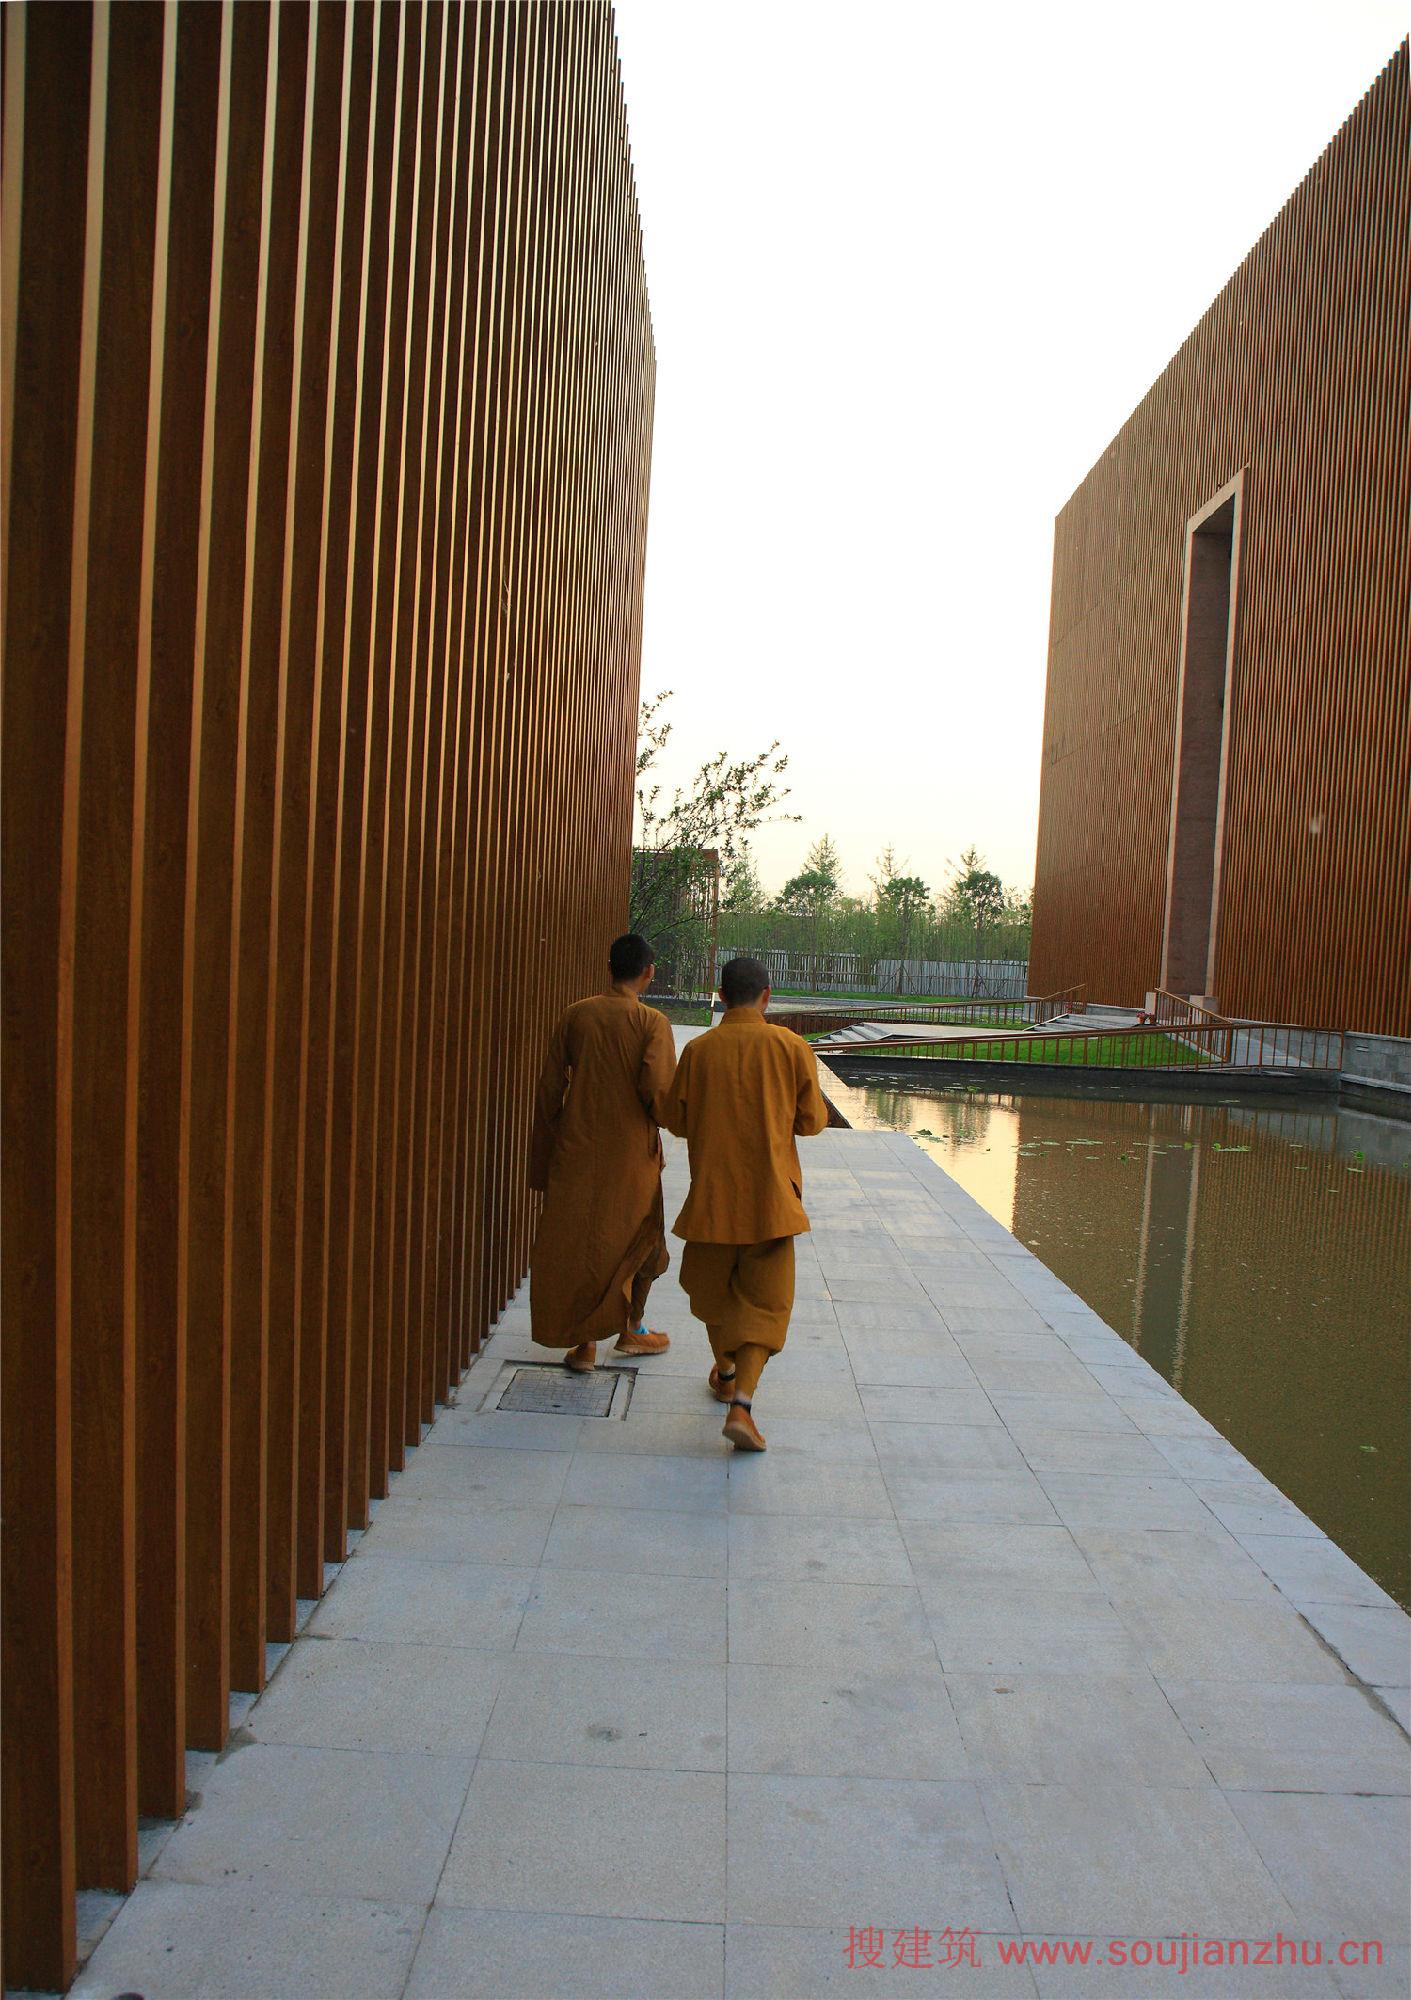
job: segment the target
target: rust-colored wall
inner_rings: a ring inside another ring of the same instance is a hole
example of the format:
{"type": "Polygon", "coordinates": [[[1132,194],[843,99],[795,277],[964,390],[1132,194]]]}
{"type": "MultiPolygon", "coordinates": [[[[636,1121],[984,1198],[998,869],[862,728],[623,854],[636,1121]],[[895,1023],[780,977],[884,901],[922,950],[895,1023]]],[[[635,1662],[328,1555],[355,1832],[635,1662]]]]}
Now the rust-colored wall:
{"type": "Polygon", "coordinates": [[[1411,483],[1408,479],[1408,54],[1403,46],[1057,518],[1031,977],[1036,993],[1086,981],[1092,998],[1135,1005],[1160,982],[1187,522],[1243,470],[1236,638],[1214,994],[1236,1015],[1411,1035],[1411,483]]]}
{"type": "Polygon", "coordinates": [[[6,1982],[59,1988],[73,1973],[75,1888],[132,1884],[138,1816],[183,1810],[185,1748],[224,1742],[231,1688],[258,1688],[267,1657],[449,1391],[524,1269],[533,1216],[523,1177],[529,1088],[550,1016],[602,976],[606,944],[626,915],[654,357],[611,11],[606,5],[142,1],[4,9],[3,1414],[3,1885],[6,1982]]]}

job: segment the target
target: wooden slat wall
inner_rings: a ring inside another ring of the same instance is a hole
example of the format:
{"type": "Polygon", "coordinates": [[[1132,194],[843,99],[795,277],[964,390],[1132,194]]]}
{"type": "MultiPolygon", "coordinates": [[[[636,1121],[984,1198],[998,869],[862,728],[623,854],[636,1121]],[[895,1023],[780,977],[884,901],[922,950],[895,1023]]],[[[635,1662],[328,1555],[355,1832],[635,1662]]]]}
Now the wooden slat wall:
{"type": "Polygon", "coordinates": [[[1033,991],[1086,982],[1091,997],[1133,1005],[1159,983],[1181,637],[1185,523],[1246,467],[1215,989],[1221,1006],[1240,1015],[1411,1036],[1411,463],[1408,459],[1408,54],[1404,44],[1057,519],[1032,958],[1033,991]]]}
{"type": "Polygon", "coordinates": [[[606,941],[625,922],[654,356],[610,7],[424,0],[139,0],[4,9],[3,1347],[3,1970],[7,1983],[64,1987],[75,1967],[74,1891],[134,1881],[137,1816],[182,1810],[185,1750],[224,1742],[231,1689],[261,1685],[268,1641],[282,1640],[463,1371],[525,1267],[534,1216],[523,1173],[533,1070],[552,1015],[600,978],[606,941]]]}

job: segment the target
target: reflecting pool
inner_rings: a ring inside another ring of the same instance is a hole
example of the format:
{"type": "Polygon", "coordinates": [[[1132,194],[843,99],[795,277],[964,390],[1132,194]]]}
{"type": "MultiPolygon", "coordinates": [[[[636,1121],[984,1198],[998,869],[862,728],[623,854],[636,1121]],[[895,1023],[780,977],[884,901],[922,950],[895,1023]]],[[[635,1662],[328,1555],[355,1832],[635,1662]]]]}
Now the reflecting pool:
{"type": "Polygon", "coordinates": [[[1345,1108],[1329,1097],[1136,1095],[1108,1083],[997,1090],[948,1082],[917,1084],[893,1069],[850,1061],[835,1068],[845,1087],[831,1093],[850,1123],[908,1131],[995,1217],[1143,1354],[1186,1398],[1401,1603],[1411,1602],[1411,1450],[1411,1124],[1345,1108]]]}

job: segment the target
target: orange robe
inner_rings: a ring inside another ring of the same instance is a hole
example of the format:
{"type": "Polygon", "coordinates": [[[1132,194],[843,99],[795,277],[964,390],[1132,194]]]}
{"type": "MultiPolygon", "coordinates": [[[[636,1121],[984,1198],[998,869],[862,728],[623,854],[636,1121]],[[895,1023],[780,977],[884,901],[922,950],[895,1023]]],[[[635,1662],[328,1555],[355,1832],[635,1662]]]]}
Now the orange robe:
{"type": "Polygon", "coordinates": [[[754,1244],[807,1232],[810,1226],[802,1204],[802,1176],[795,1136],[819,1134],[828,1124],[828,1108],[819,1088],[816,1060],[808,1044],[790,1030],[766,1020],[754,1006],[730,1009],[714,1029],[688,1042],[658,1112],[662,1124],[687,1140],[691,1171],[691,1189],[673,1231],[688,1242],[754,1244]]]}
{"type": "Polygon", "coordinates": [[[653,1107],[670,1086],[675,1066],[674,1038],[664,1014],[611,991],[571,1006],[553,1031],[538,1085],[530,1150],[529,1185],[546,1194],[531,1259],[530,1298],[533,1340],[548,1347],[568,1349],[587,1341],[618,1336],[641,1315],[650,1282],[667,1268],[661,1181],[662,1147],[653,1107]]]}

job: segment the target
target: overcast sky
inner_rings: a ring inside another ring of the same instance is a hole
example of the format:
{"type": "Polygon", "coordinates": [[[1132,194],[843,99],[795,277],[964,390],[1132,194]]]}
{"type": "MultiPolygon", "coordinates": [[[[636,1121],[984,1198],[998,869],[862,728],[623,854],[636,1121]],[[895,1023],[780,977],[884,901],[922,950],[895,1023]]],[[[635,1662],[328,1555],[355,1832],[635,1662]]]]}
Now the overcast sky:
{"type": "Polygon", "coordinates": [[[743,755],[778,737],[790,756],[796,824],[764,829],[754,846],[766,887],[777,889],[821,831],[834,835],[855,892],[888,841],[935,887],[972,842],[1010,884],[1033,876],[1053,517],[1406,33],[1405,0],[1014,1],[963,6],[948,0],[715,0],[617,0],[617,20],[659,361],[642,690],[675,689],[671,778],[720,748],[743,755]]]}

